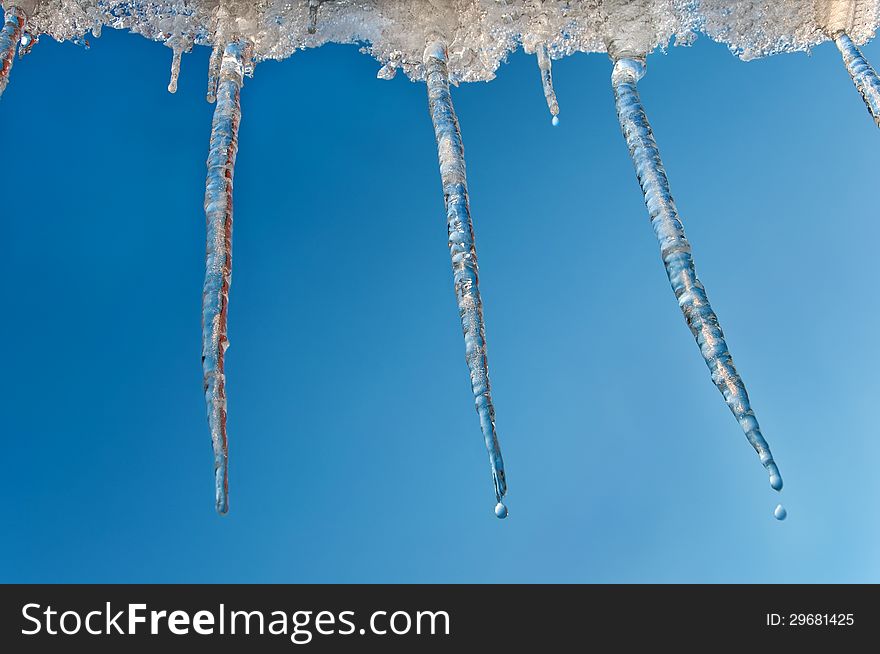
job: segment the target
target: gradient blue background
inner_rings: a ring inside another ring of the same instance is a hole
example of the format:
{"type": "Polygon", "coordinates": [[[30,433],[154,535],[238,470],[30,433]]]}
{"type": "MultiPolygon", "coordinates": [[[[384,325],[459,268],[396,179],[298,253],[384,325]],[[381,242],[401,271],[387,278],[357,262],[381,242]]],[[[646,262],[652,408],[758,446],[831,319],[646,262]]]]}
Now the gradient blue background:
{"type": "MultiPolygon", "coordinates": [[[[785,480],[786,523],[771,518],[778,497],[707,373],[670,290],[614,112],[606,56],[574,56],[554,66],[563,125],[551,129],[534,59],[517,53],[490,84],[467,84],[454,91],[467,151],[499,431],[510,480],[509,520],[494,519],[490,476],[470,393],[452,284],[436,153],[423,84],[376,81],[377,64],[351,47],[335,46],[260,65],[245,87],[235,194],[234,272],[228,353],[231,513],[221,519],[213,511],[211,454],[200,370],[200,309],[204,246],[203,192],[212,106],[204,102],[207,50],[185,56],[178,94],[166,93],[170,50],[141,38],[106,30],[89,51],[45,39],[15,67],[1,107],[4,167],[2,220],[3,342],[0,580],[14,582],[880,582],[878,438],[877,179],[880,138],[832,46],[745,64],[703,36],[693,48],[652,56],[641,89],[704,280],[785,480]]],[[[863,50],[880,63],[880,44],[863,50]]]]}

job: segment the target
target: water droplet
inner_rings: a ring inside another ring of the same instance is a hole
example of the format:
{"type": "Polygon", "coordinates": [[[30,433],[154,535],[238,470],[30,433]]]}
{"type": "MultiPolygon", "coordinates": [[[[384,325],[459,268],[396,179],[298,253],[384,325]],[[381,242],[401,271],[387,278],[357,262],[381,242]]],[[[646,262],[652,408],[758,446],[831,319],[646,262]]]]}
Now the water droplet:
{"type": "Polygon", "coordinates": [[[559,117],[557,116],[553,116],[551,122],[552,126],[556,127],[557,126],[559,125],[559,117]]]}
{"type": "Polygon", "coordinates": [[[495,515],[500,519],[505,519],[508,515],[508,510],[506,506],[502,502],[498,502],[494,509],[495,515]]]}
{"type": "Polygon", "coordinates": [[[787,515],[787,510],[781,505],[783,504],[778,504],[775,509],[773,513],[774,516],[777,520],[782,521],[786,519],[787,515]]]}

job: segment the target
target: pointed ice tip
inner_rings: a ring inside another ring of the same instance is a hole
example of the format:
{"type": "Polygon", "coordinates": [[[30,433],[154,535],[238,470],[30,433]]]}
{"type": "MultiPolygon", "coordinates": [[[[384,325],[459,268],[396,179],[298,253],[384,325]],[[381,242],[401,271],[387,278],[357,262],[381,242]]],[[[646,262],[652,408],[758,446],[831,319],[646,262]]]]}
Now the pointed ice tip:
{"type": "Polygon", "coordinates": [[[556,115],[554,115],[551,120],[551,123],[553,127],[557,127],[559,124],[559,117],[556,115]]]}
{"type": "Polygon", "coordinates": [[[228,480],[225,461],[216,467],[214,475],[215,505],[216,510],[219,515],[224,515],[228,513],[228,480]]]}

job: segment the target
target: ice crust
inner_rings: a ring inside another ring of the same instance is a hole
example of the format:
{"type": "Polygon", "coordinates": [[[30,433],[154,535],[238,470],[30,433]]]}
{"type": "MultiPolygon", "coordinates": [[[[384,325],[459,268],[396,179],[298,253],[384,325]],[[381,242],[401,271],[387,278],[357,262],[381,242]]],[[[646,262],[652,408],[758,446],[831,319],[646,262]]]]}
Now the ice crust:
{"type": "Polygon", "coordinates": [[[491,80],[508,54],[521,47],[529,54],[544,46],[553,60],[578,52],[609,52],[636,57],[673,44],[690,45],[698,32],[727,45],[738,57],[749,59],[784,52],[805,51],[830,38],[839,30],[846,31],[855,44],[862,44],[874,36],[880,14],[880,0],[324,0],[318,4],[316,32],[309,34],[310,0],[3,0],[4,7],[21,6],[29,16],[29,33],[83,44],[104,26],[129,30],[186,52],[194,45],[210,46],[241,38],[254,44],[254,61],[287,58],[300,50],[332,43],[356,43],[389,69],[400,68],[413,80],[424,80],[423,51],[427,40],[441,39],[447,43],[451,82],[491,80]]]}

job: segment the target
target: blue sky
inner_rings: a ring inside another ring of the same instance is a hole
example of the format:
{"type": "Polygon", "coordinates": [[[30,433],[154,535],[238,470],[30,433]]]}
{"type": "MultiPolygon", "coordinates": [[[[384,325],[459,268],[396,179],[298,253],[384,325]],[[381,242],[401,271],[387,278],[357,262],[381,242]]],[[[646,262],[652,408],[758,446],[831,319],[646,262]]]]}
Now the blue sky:
{"type": "MultiPolygon", "coordinates": [[[[786,483],[787,522],[771,518],[777,500],[755,455],[713,385],[673,298],[614,112],[607,57],[577,55],[554,65],[562,125],[551,128],[534,59],[517,53],[490,84],[469,84],[453,90],[466,147],[498,425],[510,483],[508,520],[494,519],[491,480],[468,382],[452,285],[436,153],[423,84],[375,80],[377,64],[351,47],[331,46],[260,66],[245,86],[235,193],[234,267],[228,354],[231,510],[225,518],[214,514],[210,443],[201,388],[200,309],[204,246],[203,184],[212,109],[204,100],[208,52],[185,56],[177,95],[166,93],[170,49],[107,29],[89,51],[45,39],[16,67],[0,106],[5,161],[2,221],[3,341],[0,581],[32,582],[878,582],[880,451],[877,426],[878,354],[876,175],[880,139],[833,46],[744,64],[703,36],[693,47],[652,56],[641,88],[697,263],[786,483]]],[[[880,63],[880,45],[869,44],[864,54],[880,63]]]]}

